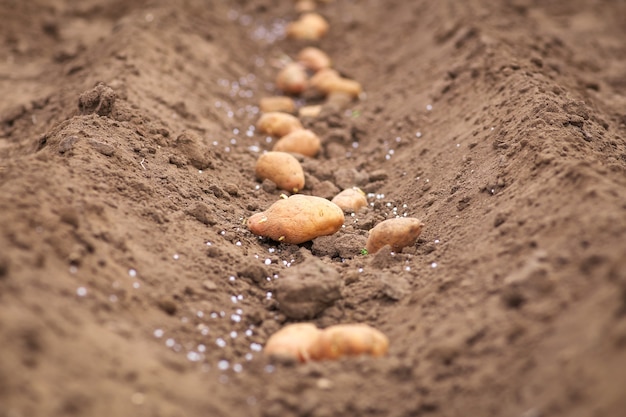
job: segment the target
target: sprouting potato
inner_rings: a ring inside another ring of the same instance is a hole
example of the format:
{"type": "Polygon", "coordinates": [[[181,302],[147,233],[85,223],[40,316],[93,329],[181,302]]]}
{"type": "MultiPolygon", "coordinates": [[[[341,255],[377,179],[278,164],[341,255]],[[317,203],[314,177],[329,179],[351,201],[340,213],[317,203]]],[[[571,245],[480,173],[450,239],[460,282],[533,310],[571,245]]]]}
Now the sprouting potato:
{"type": "Polygon", "coordinates": [[[308,77],[305,68],[300,63],[292,62],[285,65],[285,66],[278,74],[276,80],[276,84],[279,89],[289,94],[300,94],[307,88],[308,82],[308,77]]]}
{"type": "Polygon", "coordinates": [[[286,29],[287,36],[292,39],[305,40],[319,40],[328,33],[329,26],[328,22],[320,15],[314,12],[310,12],[304,14],[297,20],[289,24],[286,29]]]}
{"type": "Polygon", "coordinates": [[[344,215],[342,210],[335,204],[323,198],[298,194],[275,202],[265,211],[252,215],[247,222],[247,226],[253,234],[270,238],[276,241],[293,244],[299,244],[313,239],[320,236],[330,235],[338,231],[344,223],[344,215]]]}
{"type": "Polygon", "coordinates": [[[275,112],[294,113],[296,109],[295,103],[293,99],[289,97],[285,96],[275,96],[271,97],[265,97],[260,100],[260,109],[262,113],[275,112]]]}
{"type": "Polygon", "coordinates": [[[301,118],[307,118],[305,117],[315,118],[319,116],[322,110],[322,106],[320,105],[307,105],[309,106],[304,106],[299,108],[298,112],[298,116],[301,118]]]}
{"type": "Polygon", "coordinates": [[[415,218],[394,218],[383,221],[369,231],[369,236],[365,246],[369,254],[375,253],[386,245],[390,245],[393,251],[400,252],[405,247],[414,244],[419,236],[424,225],[421,221],[415,218]]]}
{"type": "Polygon", "coordinates": [[[281,112],[269,112],[261,115],[256,126],[259,132],[268,134],[272,136],[279,137],[285,136],[293,131],[304,128],[298,118],[290,114],[281,112]]]}
{"type": "Polygon", "coordinates": [[[322,69],[331,67],[331,60],[329,56],[324,52],[318,48],[314,47],[306,47],[299,52],[297,59],[304,67],[312,71],[316,72],[322,69]]]}
{"type": "Polygon", "coordinates": [[[295,193],[301,190],[304,186],[305,181],[302,167],[297,159],[289,153],[283,152],[267,152],[258,158],[255,168],[255,174],[261,180],[268,179],[274,182],[278,188],[284,190],[295,193]]]}
{"type": "Polygon", "coordinates": [[[326,68],[318,71],[310,80],[309,84],[314,88],[325,95],[329,95],[333,93],[344,93],[349,95],[353,98],[358,97],[362,92],[362,86],[356,81],[341,77],[334,69],[326,68]]]}
{"type": "Polygon", "coordinates": [[[313,324],[309,323],[298,323],[287,325],[275,333],[268,339],[263,351],[265,355],[275,357],[295,359],[301,362],[305,362],[309,360],[309,351],[314,343],[316,343],[321,331],[313,324]]]}
{"type": "Polygon", "coordinates": [[[331,201],[338,205],[345,212],[356,212],[362,207],[367,206],[367,200],[364,192],[360,189],[355,187],[355,188],[346,189],[342,191],[334,197],[331,201]]]}
{"type": "Polygon", "coordinates": [[[365,354],[377,357],[387,354],[389,343],[388,338],[381,332],[365,324],[342,324],[329,327],[322,331],[314,344],[310,348],[309,355],[312,360],[335,359],[345,356],[356,356],[365,354]]]}
{"type": "Polygon", "coordinates": [[[284,136],[276,142],[273,148],[273,151],[277,151],[295,153],[310,157],[314,157],[319,153],[321,146],[320,138],[316,134],[309,130],[302,129],[294,131],[284,136]]]}

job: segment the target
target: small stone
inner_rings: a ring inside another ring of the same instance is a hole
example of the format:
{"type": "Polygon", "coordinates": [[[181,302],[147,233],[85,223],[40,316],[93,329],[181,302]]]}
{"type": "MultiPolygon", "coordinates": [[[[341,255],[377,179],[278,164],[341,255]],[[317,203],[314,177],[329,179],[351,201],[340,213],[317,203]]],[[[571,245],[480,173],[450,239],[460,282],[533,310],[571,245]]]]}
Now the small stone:
{"type": "Polygon", "coordinates": [[[106,143],[94,140],[90,140],[89,143],[96,151],[106,156],[110,157],[114,155],[115,153],[115,149],[113,146],[106,143]]]}
{"type": "Polygon", "coordinates": [[[79,138],[75,136],[70,136],[61,140],[58,147],[58,151],[60,154],[64,154],[73,149],[76,142],[78,142],[79,138]]]}
{"type": "Polygon", "coordinates": [[[217,290],[217,286],[214,281],[209,280],[205,280],[202,284],[203,288],[208,291],[213,291],[217,290]]]}

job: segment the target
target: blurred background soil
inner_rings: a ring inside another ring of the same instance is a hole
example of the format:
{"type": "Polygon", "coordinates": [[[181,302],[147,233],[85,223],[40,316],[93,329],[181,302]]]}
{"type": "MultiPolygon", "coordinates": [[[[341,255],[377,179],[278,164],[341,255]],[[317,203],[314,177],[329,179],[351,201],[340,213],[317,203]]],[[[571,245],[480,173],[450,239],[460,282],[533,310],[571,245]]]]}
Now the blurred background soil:
{"type": "Polygon", "coordinates": [[[298,17],[292,1],[262,0],[238,1],[0,0],[0,347],[0,416],[137,415],[162,416],[623,416],[626,402],[626,3],[618,0],[400,1],[336,0],[317,7],[332,29],[317,45],[331,55],[336,70],[362,83],[367,96],[346,108],[303,121],[324,140],[322,155],[302,162],[308,177],[304,193],[328,197],[343,187],[359,186],[368,193],[369,206],[347,219],[340,233],[300,245],[285,245],[255,237],[244,226],[245,219],[278,199],[281,192],[254,179],[255,158],[273,145],[255,130],[259,98],[277,93],[273,84],[278,64],[306,45],[283,37],[286,23],[298,17]],[[282,276],[305,271],[303,261],[317,259],[333,272],[342,296],[311,319],[319,326],[353,322],[368,323],[387,334],[391,343],[388,356],[303,364],[271,363],[259,352],[270,334],[296,320],[280,308],[275,289],[282,276]],[[427,225],[416,245],[394,254],[361,255],[368,229],[395,215],[417,217],[427,225]]]}

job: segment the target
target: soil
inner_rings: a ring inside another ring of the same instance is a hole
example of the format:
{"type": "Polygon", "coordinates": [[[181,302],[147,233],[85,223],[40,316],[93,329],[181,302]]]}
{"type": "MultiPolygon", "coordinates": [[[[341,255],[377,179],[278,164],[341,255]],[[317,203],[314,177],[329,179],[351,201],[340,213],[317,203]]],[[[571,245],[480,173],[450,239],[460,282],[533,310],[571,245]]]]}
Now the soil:
{"type": "MultiPolygon", "coordinates": [[[[316,158],[302,158],[307,184],[302,193],[330,197],[340,189],[357,185],[368,193],[368,207],[348,216],[340,233],[296,246],[255,237],[246,229],[245,220],[280,198],[281,191],[254,178],[255,160],[273,144],[255,130],[259,98],[276,94],[273,81],[280,63],[309,43],[285,39],[285,24],[298,17],[293,2],[272,0],[227,1],[1,0],[0,17],[0,416],[137,415],[162,416],[623,416],[626,401],[626,2],[616,0],[401,1],[343,0],[319,4],[318,10],[330,23],[329,35],[315,44],[329,53],[338,72],[363,84],[366,95],[342,109],[328,108],[317,118],[302,121],[323,139],[323,152],[316,158]],[[390,352],[383,358],[361,357],[301,364],[270,361],[260,350],[268,337],[285,324],[305,319],[323,327],[340,323],[368,323],[390,338],[390,352]],[[426,224],[418,242],[398,253],[361,254],[369,228],[393,216],[417,217],[426,224]],[[322,300],[302,300],[308,310],[300,315],[296,298],[283,312],[275,294],[283,276],[297,277],[303,267],[313,293],[316,273],[329,289],[322,300]]],[[[304,97],[299,103],[316,104],[316,97],[304,97]]]]}

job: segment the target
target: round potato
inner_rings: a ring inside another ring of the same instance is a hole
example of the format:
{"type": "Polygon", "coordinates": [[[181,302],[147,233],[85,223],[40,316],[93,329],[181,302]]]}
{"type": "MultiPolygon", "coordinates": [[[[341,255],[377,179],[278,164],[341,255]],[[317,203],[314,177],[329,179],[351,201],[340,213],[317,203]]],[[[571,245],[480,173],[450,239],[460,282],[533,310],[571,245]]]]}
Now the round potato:
{"type": "Polygon", "coordinates": [[[283,96],[275,96],[271,97],[267,97],[261,98],[260,103],[260,109],[262,113],[275,112],[294,113],[296,109],[295,102],[291,97],[283,96]]]}
{"type": "Polygon", "coordinates": [[[290,94],[299,94],[306,90],[308,83],[308,77],[305,69],[300,63],[290,62],[277,74],[276,83],[277,87],[284,92],[290,94]]]}
{"type": "Polygon", "coordinates": [[[309,130],[303,130],[294,131],[284,136],[276,142],[273,148],[273,151],[278,151],[295,153],[310,157],[314,157],[319,153],[321,146],[321,140],[316,134],[309,130]]]}
{"type": "Polygon", "coordinates": [[[381,332],[365,324],[342,324],[329,327],[323,330],[314,344],[310,347],[309,352],[310,358],[314,360],[335,359],[344,356],[356,356],[365,354],[377,357],[385,355],[388,351],[389,343],[388,338],[381,332]]]}
{"type": "Polygon", "coordinates": [[[318,40],[325,36],[329,28],[328,22],[320,15],[314,12],[310,12],[304,14],[297,20],[289,24],[286,29],[287,37],[299,40],[318,40]]]}
{"type": "Polygon", "coordinates": [[[358,188],[354,188],[346,189],[342,191],[334,197],[331,201],[338,205],[345,212],[354,212],[358,211],[362,207],[367,206],[367,200],[364,192],[358,188]]]}
{"type": "Polygon", "coordinates": [[[295,7],[296,11],[300,13],[305,12],[310,12],[315,10],[316,8],[316,2],[313,0],[298,0],[295,7]]]}
{"type": "Polygon", "coordinates": [[[366,246],[366,250],[371,254],[375,253],[386,245],[390,245],[393,251],[400,252],[404,247],[413,245],[419,236],[424,225],[421,221],[415,218],[394,218],[383,221],[370,230],[366,246]]]}
{"type": "Polygon", "coordinates": [[[261,115],[256,126],[259,132],[268,134],[272,136],[279,137],[285,136],[293,131],[300,129],[304,129],[299,119],[290,114],[281,112],[269,112],[261,115]]]}
{"type": "Polygon", "coordinates": [[[293,156],[285,152],[267,152],[258,158],[255,168],[255,175],[261,180],[269,179],[275,183],[278,188],[284,190],[295,193],[299,191],[304,187],[305,181],[303,169],[298,160],[293,156]]]}
{"type": "Polygon", "coordinates": [[[284,327],[272,335],[268,340],[263,351],[265,355],[275,357],[295,359],[301,362],[305,362],[309,360],[309,352],[312,345],[316,343],[321,332],[314,324],[308,323],[297,323],[288,325],[284,327]]]}
{"type": "Polygon", "coordinates": [[[270,238],[276,241],[293,244],[299,244],[313,239],[317,237],[334,234],[341,228],[344,222],[344,215],[342,210],[335,204],[323,198],[298,194],[278,201],[271,205],[266,211],[255,214],[248,219],[247,226],[253,234],[270,238]]]}
{"type": "Polygon", "coordinates": [[[329,56],[324,52],[318,48],[314,47],[307,47],[302,49],[297,56],[297,60],[306,68],[314,72],[316,72],[322,69],[331,67],[331,60],[329,56]]]}

